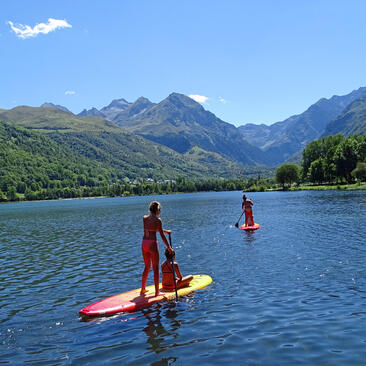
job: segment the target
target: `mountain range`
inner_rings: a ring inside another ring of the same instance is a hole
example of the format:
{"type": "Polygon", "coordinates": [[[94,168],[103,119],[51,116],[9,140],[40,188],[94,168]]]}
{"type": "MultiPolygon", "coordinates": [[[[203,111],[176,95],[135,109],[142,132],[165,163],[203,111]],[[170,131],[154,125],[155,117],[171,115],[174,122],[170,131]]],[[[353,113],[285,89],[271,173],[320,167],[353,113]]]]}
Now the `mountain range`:
{"type": "Polygon", "coordinates": [[[328,99],[322,98],[301,114],[292,116],[283,121],[267,125],[246,124],[237,128],[232,125],[221,120],[210,112],[205,110],[201,105],[185,95],[173,93],[159,103],[154,103],[143,97],[138,98],[134,103],[129,103],[123,99],[115,100],[108,106],[98,110],[83,111],[81,115],[92,115],[97,112],[105,118],[126,129],[152,141],[165,145],[182,154],[186,154],[194,147],[198,147],[204,151],[217,153],[230,160],[238,162],[244,165],[258,165],[275,166],[287,161],[298,161],[301,156],[302,149],[310,142],[322,136],[327,130],[328,124],[335,126],[331,133],[347,133],[354,131],[365,134],[366,128],[361,124],[364,119],[362,115],[356,120],[355,117],[348,123],[354,127],[343,130],[338,128],[339,122],[334,125],[334,121],[354,103],[363,104],[366,91],[364,86],[344,96],[333,96],[328,99]],[[114,107],[114,116],[108,112],[114,107]],[[242,136],[238,137],[238,131],[242,136]]]}
{"type": "MultiPolygon", "coordinates": [[[[252,144],[262,149],[266,154],[270,160],[267,162],[271,165],[278,165],[291,158],[295,153],[297,156],[308,143],[320,137],[327,129],[328,124],[335,126],[332,121],[334,120],[353,103],[358,100],[364,104],[364,97],[366,92],[366,88],[360,88],[344,96],[334,96],[329,99],[322,98],[314,104],[309,107],[306,111],[298,115],[294,115],[283,121],[275,123],[269,126],[262,124],[261,125],[249,124],[239,127],[239,129],[245,138],[252,144]]],[[[332,130],[332,134],[348,132],[335,127],[332,130]]],[[[366,128],[359,129],[360,133],[366,133],[366,128]]]]}
{"type": "Polygon", "coordinates": [[[78,116],[101,116],[113,122],[124,129],[141,136],[151,141],[164,145],[181,154],[192,157],[197,155],[197,149],[200,149],[200,156],[205,153],[212,159],[214,155],[247,166],[266,165],[266,159],[261,149],[249,144],[238,131],[235,126],[221,120],[192,99],[182,94],[173,93],[159,103],[153,103],[146,98],[140,97],[133,103],[129,103],[122,99],[115,100],[110,104],[99,111],[94,108],[82,111],[78,116]]]}
{"type": "MultiPolygon", "coordinates": [[[[101,117],[79,117],[55,106],[47,107],[38,107],[20,106],[9,110],[0,110],[0,120],[19,128],[29,129],[36,133],[41,134],[55,142],[60,146],[77,154],[83,159],[89,159],[89,163],[94,166],[95,162],[101,163],[116,175],[133,179],[138,178],[173,179],[181,177],[194,178],[217,177],[234,178],[245,168],[239,164],[226,159],[219,154],[196,150],[186,155],[181,154],[160,144],[155,143],[128,131],[101,117]]],[[[0,148],[6,148],[6,140],[0,140],[0,148]]],[[[260,168],[254,170],[246,169],[255,174],[262,172],[260,168]]],[[[34,140],[30,138],[30,145],[34,140]]]]}
{"type": "Polygon", "coordinates": [[[340,133],[347,135],[357,133],[364,134],[366,130],[366,88],[361,88],[343,96],[334,96],[328,99],[322,98],[302,113],[268,126],[249,124],[237,127],[220,119],[191,98],[179,93],[173,93],[159,103],[154,103],[141,96],[133,104],[123,99],[117,99],[101,109],[93,108],[81,111],[77,116],[62,106],[46,102],[40,107],[19,106],[9,110],[0,109],[0,120],[13,125],[29,129],[44,135],[84,158],[108,165],[114,171],[129,177],[149,177],[172,178],[181,176],[192,177],[237,177],[243,173],[268,173],[265,167],[272,167],[287,161],[299,161],[302,150],[309,142],[324,135],[340,133]]]}

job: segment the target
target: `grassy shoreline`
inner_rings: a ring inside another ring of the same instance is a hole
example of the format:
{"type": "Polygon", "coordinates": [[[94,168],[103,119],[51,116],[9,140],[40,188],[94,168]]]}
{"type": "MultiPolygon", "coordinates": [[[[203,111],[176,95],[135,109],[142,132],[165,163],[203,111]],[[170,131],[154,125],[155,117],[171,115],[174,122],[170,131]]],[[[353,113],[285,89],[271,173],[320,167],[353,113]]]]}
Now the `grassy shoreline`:
{"type": "Polygon", "coordinates": [[[355,184],[335,185],[324,185],[310,186],[300,185],[299,188],[301,190],[366,190],[366,183],[362,183],[362,184],[357,183],[355,184]]]}
{"type": "MultiPolygon", "coordinates": [[[[296,191],[315,190],[319,191],[330,190],[342,190],[347,191],[362,190],[366,190],[366,182],[362,183],[350,184],[340,184],[336,185],[332,184],[314,185],[304,184],[296,186],[296,185],[291,186],[284,189],[281,187],[269,187],[262,190],[251,190],[250,188],[246,190],[242,190],[242,192],[263,192],[286,191],[296,191]]],[[[106,195],[83,197],[63,198],[55,199],[33,200],[28,200],[24,199],[24,195],[21,195],[18,200],[10,201],[0,202],[0,204],[13,203],[49,201],[71,200],[90,199],[104,198],[123,197],[134,197],[141,196],[162,195],[169,194],[190,193],[213,192],[223,192],[229,190],[208,190],[197,192],[198,191],[184,192],[165,192],[145,194],[133,194],[117,196],[110,196],[106,195]]],[[[240,190],[236,190],[239,192],[240,190]]]]}
{"type": "Polygon", "coordinates": [[[334,185],[336,184],[312,185],[307,185],[303,184],[298,186],[292,186],[288,188],[284,189],[282,187],[280,188],[270,189],[267,191],[291,191],[312,190],[366,190],[366,183],[357,183],[355,184],[340,184],[334,185]]]}

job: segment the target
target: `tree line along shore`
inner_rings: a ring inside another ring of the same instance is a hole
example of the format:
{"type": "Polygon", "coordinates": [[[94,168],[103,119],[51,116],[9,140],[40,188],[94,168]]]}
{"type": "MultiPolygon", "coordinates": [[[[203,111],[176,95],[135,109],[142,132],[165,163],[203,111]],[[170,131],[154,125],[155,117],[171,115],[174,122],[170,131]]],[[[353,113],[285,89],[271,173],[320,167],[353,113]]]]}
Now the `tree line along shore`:
{"type": "MultiPolygon", "coordinates": [[[[311,142],[303,150],[301,164],[287,163],[276,168],[274,176],[263,178],[259,176],[246,179],[199,179],[192,180],[181,177],[175,180],[155,181],[153,179],[136,181],[132,185],[128,177],[110,183],[98,170],[93,176],[87,169],[79,168],[81,174],[77,174],[71,169],[65,169],[59,164],[50,163],[46,170],[35,171],[30,169],[30,165],[25,155],[22,169],[0,172],[0,202],[65,199],[107,196],[111,197],[214,191],[228,191],[239,190],[249,192],[260,192],[278,190],[301,190],[306,189],[313,190],[336,189],[366,189],[366,135],[358,135],[346,137],[341,135],[335,135],[322,138],[311,142]]],[[[6,155],[4,151],[0,151],[5,166],[10,166],[15,157],[6,155]]]]}

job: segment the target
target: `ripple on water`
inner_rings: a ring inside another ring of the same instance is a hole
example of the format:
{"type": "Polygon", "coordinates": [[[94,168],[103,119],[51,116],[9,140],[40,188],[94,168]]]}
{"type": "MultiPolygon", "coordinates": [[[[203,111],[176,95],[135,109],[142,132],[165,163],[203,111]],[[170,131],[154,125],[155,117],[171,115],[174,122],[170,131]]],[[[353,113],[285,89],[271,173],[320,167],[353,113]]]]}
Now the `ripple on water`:
{"type": "Polygon", "coordinates": [[[225,192],[166,196],[30,203],[0,206],[0,259],[3,267],[0,273],[0,344],[1,362],[13,363],[58,364],[191,365],[220,365],[230,363],[249,365],[362,365],[366,356],[365,308],[366,290],[365,245],[366,233],[361,219],[366,213],[366,205],[357,204],[364,196],[358,192],[290,192],[252,193],[255,220],[262,225],[257,232],[245,233],[234,226],[240,214],[241,192],[225,192]],[[165,227],[173,229],[173,242],[182,273],[208,273],[214,280],[209,287],[181,299],[178,303],[161,303],[139,312],[81,322],[77,313],[81,307],[105,297],[139,287],[142,265],[140,249],[141,231],[141,216],[152,199],[159,199],[163,205],[162,219],[165,227]]]}

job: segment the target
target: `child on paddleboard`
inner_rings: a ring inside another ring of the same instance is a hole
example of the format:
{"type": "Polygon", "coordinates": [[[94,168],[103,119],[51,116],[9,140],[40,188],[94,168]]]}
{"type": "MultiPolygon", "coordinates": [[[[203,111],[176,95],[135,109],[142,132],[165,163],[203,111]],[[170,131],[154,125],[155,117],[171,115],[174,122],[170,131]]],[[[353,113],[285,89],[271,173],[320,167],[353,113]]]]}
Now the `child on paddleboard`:
{"type": "Polygon", "coordinates": [[[252,210],[253,203],[249,198],[248,200],[245,194],[243,196],[242,209],[245,213],[245,226],[254,226],[254,222],[252,210]]]}
{"type": "Polygon", "coordinates": [[[159,256],[158,243],[156,235],[158,231],[169,253],[174,252],[166,239],[165,234],[170,234],[172,230],[164,230],[162,226],[162,222],[159,216],[161,212],[161,207],[160,202],[154,201],[149,204],[150,215],[143,215],[143,220],[144,234],[142,242],[142,253],[145,265],[142,277],[141,295],[147,292],[146,288],[146,284],[151,264],[152,264],[154,274],[155,296],[165,295],[159,292],[159,256]]]}
{"type": "Polygon", "coordinates": [[[174,262],[175,256],[175,251],[169,251],[167,248],[165,251],[166,260],[162,263],[161,267],[162,273],[162,286],[164,290],[172,291],[175,289],[173,273],[172,266],[172,260],[174,264],[174,269],[176,276],[176,283],[177,289],[188,286],[193,277],[194,276],[190,275],[184,277],[182,276],[177,262],[174,262]]]}

